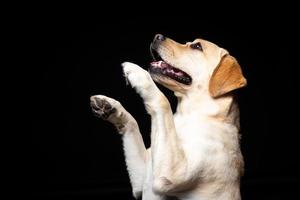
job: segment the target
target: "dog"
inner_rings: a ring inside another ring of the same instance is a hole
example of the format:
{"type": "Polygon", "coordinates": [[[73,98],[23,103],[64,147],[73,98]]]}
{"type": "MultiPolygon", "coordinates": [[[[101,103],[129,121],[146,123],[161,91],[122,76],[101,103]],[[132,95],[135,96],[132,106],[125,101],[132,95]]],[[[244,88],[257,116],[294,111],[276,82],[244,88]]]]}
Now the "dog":
{"type": "Polygon", "coordinates": [[[117,100],[101,95],[92,96],[90,100],[93,113],[97,116],[114,124],[118,131],[122,136],[126,163],[134,197],[146,200],[163,200],[167,199],[196,200],[241,200],[240,189],[240,179],[243,173],[244,163],[240,148],[239,119],[239,111],[235,96],[235,90],[246,86],[247,82],[236,59],[230,55],[228,51],[208,41],[201,39],[181,44],[158,33],[154,38],[150,46],[153,61],[147,71],[135,64],[128,62],[122,63],[124,74],[130,84],[142,98],[146,109],[151,117],[151,147],[146,149],[136,121],[123,107],[117,100]],[[173,91],[178,100],[177,111],[173,114],[169,102],[163,93],[159,90],[154,81],[173,91]]]}

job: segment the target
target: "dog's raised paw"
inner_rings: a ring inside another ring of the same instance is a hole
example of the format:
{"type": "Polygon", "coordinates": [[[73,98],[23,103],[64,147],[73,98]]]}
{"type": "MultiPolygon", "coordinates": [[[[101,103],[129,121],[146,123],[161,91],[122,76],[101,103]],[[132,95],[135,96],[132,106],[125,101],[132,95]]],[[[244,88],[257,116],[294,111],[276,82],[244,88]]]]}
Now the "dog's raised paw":
{"type": "Polygon", "coordinates": [[[122,65],[125,77],[126,76],[127,76],[131,73],[135,73],[133,72],[137,73],[139,72],[141,73],[145,73],[146,71],[146,73],[148,72],[136,64],[129,62],[124,62],[120,65],[122,65]]]}
{"type": "Polygon", "coordinates": [[[112,103],[111,99],[102,95],[95,95],[97,96],[92,96],[90,99],[90,103],[92,110],[92,111],[95,116],[106,120],[111,115],[116,112],[116,109],[112,103]]]}
{"type": "Polygon", "coordinates": [[[125,63],[122,63],[124,75],[126,79],[130,84],[133,87],[140,87],[144,88],[152,84],[153,84],[152,78],[148,72],[139,66],[133,63],[127,62],[123,62],[125,63]]]}
{"type": "Polygon", "coordinates": [[[150,75],[147,71],[135,64],[129,62],[125,62],[123,63],[122,63],[124,74],[124,75],[126,79],[130,84],[144,99],[149,97],[148,96],[154,95],[151,92],[155,90],[156,88],[155,84],[152,79],[150,75]]]}

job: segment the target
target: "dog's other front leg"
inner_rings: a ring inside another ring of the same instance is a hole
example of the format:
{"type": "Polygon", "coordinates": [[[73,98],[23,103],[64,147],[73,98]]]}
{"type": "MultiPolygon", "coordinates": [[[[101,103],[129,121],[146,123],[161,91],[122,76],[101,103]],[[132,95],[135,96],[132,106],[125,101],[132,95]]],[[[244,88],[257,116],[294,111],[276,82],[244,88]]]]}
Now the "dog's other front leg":
{"type": "Polygon", "coordinates": [[[123,63],[124,74],[130,83],[136,90],[144,100],[145,106],[148,112],[151,116],[151,152],[153,176],[153,190],[158,193],[163,194],[173,193],[180,190],[185,183],[186,178],[186,161],[184,153],[176,133],[171,107],[167,99],[154,83],[149,73],[133,63],[123,63]]]}
{"type": "Polygon", "coordinates": [[[143,185],[146,171],[146,151],[145,146],[136,121],[123,107],[119,102],[111,98],[101,95],[91,96],[91,104],[92,110],[96,116],[108,121],[112,123],[117,129],[122,136],[123,143],[124,147],[125,158],[133,191],[134,198],[140,197],[143,189],[143,185]]]}

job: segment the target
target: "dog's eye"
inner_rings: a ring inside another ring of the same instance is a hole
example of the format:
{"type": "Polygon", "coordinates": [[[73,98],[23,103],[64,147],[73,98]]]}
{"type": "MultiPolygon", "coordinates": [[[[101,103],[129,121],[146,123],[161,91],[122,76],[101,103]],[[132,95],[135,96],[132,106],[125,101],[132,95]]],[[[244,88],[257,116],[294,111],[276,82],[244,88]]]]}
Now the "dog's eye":
{"type": "Polygon", "coordinates": [[[189,46],[193,49],[196,49],[202,51],[203,51],[203,50],[202,46],[200,42],[192,44],[189,46]]]}

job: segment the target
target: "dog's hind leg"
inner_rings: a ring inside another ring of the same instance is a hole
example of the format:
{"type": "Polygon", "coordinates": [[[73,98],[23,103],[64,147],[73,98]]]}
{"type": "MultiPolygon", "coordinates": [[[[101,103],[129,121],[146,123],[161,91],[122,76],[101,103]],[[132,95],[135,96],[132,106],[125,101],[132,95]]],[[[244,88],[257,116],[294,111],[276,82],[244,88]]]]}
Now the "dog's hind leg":
{"type": "Polygon", "coordinates": [[[129,112],[127,112],[119,102],[111,98],[101,95],[91,96],[91,105],[93,112],[96,116],[108,121],[115,125],[118,131],[122,136],[123,143],[126,163],[132,187],[134,197],[137,198],[142,194],[144,179],[146,171],[146,150],[138,125],[136,121],[129,112]]]}

